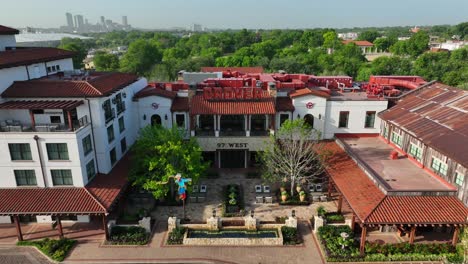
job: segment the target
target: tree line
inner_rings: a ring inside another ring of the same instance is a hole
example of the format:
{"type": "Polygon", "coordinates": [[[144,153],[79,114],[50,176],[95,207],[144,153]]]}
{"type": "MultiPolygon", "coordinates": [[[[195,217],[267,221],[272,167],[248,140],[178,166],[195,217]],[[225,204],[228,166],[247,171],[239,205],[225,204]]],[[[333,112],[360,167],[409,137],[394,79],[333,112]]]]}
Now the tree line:
{"type": "Polygon", "coordinates": [[[96,52],[94,59],[94,65],[98,71],[120,71],[136,73],[152,80],[167,81],[176,80],[179,70],[198,71],[205,66],[222,66],[226,67],[245,66],[261,66],[268,72],[275,72],[281,70],[292,73],[302,73],[320,75],[349,75],[360,81],[366,81],[370,75],[419,75],[428,80],[438,80],[450,85],[468,88],[468,47],[451,52],[432,53],[428,51],[429,36],[435,34],[442,38],[446,38],[452,34],[468,40],[468,21],[455,26],[437,26],[414,33],[406,33],[411,37],[407,40],[397,40],[400,32],[393,30],[382,30],[372,29],[361,32],[358,40],[366,40],[374,43],[376,49],[383,52],[391,52],[392,56],[378,58],[369,63],[358,46],[352,43],[344,45],[337,35],[337,31],[333,29],[289,30],[261,30],[257,31],[245,30],[190,34],[192,33],[176,34],[168,32],[145,32],[139,31],[92,34],[94,40],[63,39],[60,47],[77,51],[76,66],[80,64],[89,48],[110,48],[120,46],[129,46],[127,51],[122,57],[103,51],[96,52]]]}

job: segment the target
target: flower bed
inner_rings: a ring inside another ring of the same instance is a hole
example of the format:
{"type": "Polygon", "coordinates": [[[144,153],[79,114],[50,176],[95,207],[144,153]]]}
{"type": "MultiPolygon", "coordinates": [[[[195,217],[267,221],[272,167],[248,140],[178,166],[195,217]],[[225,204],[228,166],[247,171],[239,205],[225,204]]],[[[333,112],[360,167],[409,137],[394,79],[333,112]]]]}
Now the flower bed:
{"type": "Polygon", "coordinates": [[[230,184],[232,185],[228,185],[223,188],[223,196],[224,198],[222,210],[222,216],[225,217],[230,217],[243,216],[244,214],[244,203],[242,190],[240,185],[234,184],[230,184]]]}
{"type": "Polygon", "coordinates": [[[109,244],[122,245],[143,245],[147,244],[149,240],[150,234],[148,234],[144,228],[137,226],[113,226],[110,236],[109,244]]]}
{"type": "Polygon", "coordinates": [[[52,259],[59,262],[63,261],[66,256],[76,242],[75,240],[64,238],[57,240],[46,238],[45,239],[36,241],[21,241],[17,242],[17,246],[36,246],[39,250],[52,259]]]}
{"type": "Polygon", "coordinates": [[[329,225],[326,225],[318,228],[318,237],[322,245],[326,255],[328,261],[358,261],[363,259],[359,255],[359,246],[354,240],[352,231],[350,227],[346,225],[333,226],[329,225]],[[340,236],[343,232],[348,234],[348,238],[344,239],[340,236]],[[343,248],[343,244],[346,246],[343,248]]]}
{"type": "Polygon", "coordinates": [[[186,232],[186,228],[176,227],[178,228],[174,228],[169,234],[167,240],[167,244],[172,245],[176,245],[183,244],[183,240],[185,232],[186,232]]]}
{"type": "Polygon", "coordinates": [[[325,213],[325,219],[327,223],[344,223],[345,221],[345,217],[343,215],[336,212],[325,213]]]}
{"type": "Polygon", "coordinates": [[[286,245],[294,245],[301,244],[302,242],[302,240],[299,235],[296,228],[284,226],[280,228],[282,229],[281,230],[283,238],[283,244],[286,245]]]}

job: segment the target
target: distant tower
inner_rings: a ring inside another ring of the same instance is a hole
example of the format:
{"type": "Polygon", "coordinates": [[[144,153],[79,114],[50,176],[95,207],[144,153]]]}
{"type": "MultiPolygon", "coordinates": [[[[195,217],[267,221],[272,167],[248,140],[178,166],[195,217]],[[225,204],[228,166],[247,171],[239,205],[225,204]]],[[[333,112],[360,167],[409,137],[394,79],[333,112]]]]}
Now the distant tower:
{"type": "Polygon", "coordinates": [[[82,15],[75,15],[75,27],[78,29],[83,29],[84,24],[84,20],[82,15]]]}
{"type": "Polygon", "coordinates": [[[105,26],[105,17],[103,16],[100,17],[101,21],[101,25],[105,26]]]}
{"type": "Polygon", "coordinates": [[[74,27],[73,19],[73,15],[70,13],[66,13],[67,25],[67,26],[69,29],[73,29],[74,27]]]}
{"type": "Polygon", "coordinates": [[[127,16],[122,16],[122,24],[125,28],[126,26],[127,28],[128,24],[127,16]]]}

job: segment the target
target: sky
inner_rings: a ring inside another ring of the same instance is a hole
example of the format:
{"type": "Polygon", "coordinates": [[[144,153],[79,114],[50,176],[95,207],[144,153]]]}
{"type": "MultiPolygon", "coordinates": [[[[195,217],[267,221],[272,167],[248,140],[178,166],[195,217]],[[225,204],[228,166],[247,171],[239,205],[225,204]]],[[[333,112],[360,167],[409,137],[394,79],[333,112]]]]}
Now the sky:
{"type": "Polygon", "coordinates": [[[376,26],[405,26],[451,24],[456,24],[468,21],[468,0],[288,0],[151,0],[16,0],[12,1],[0,0],[2,3],[0,9],[0,24],[15,27],[58,27],[66,24],[65,13],[81,14],[93,24],[99,21],[101,15],[116,22],[121,23],[123,15],[127,15],[128,21],[133,27],[151,29],[182,27],[186,28],[196,23],[209,28],[230,28],[234,29],[243,28],[255,29],[284,28],[312,28],[321,27],[342,28],[376,26]]]}

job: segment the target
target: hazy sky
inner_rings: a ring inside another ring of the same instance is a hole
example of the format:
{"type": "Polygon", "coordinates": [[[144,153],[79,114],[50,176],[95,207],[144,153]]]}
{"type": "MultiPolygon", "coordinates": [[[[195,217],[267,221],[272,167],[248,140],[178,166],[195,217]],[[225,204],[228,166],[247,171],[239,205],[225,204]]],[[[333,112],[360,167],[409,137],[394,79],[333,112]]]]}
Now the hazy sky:
{"type": "Polygon", "coordinates": [[[468,0],[280,0],[145,0],[9,0],[0,0],[0,24],[16,27],[57,27],[66,24],[65,13],[81,14],[92,23],[96,23],[101,15],[120,23],[122,15],[127,15],[129,23],[134,27],[149,28],[188,27],[194,23],[198,23],[210,28],[294,28],[379,26],[453,24],[468,21],[468,0]]]}

